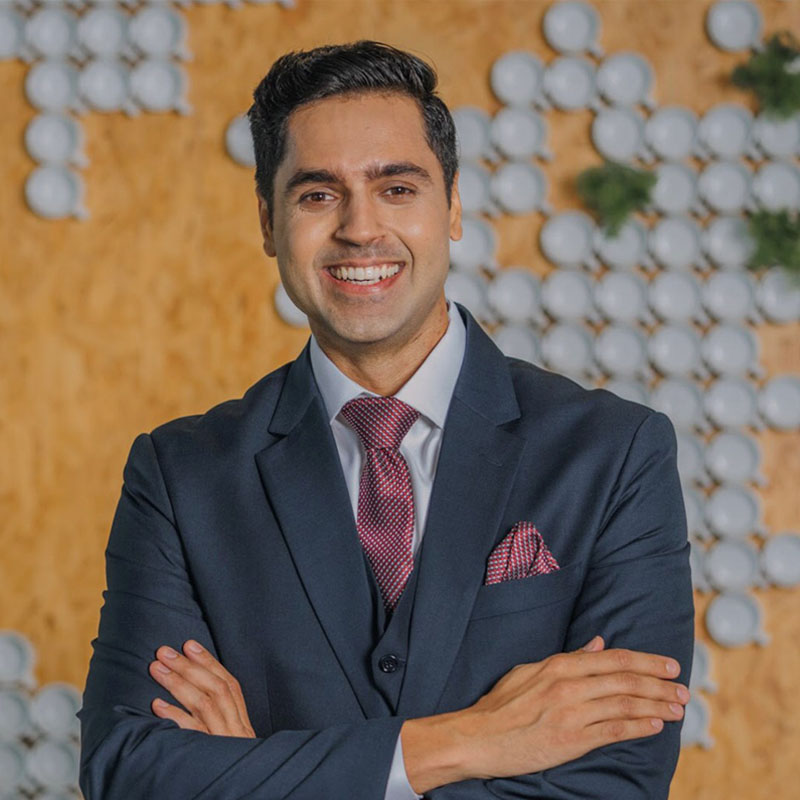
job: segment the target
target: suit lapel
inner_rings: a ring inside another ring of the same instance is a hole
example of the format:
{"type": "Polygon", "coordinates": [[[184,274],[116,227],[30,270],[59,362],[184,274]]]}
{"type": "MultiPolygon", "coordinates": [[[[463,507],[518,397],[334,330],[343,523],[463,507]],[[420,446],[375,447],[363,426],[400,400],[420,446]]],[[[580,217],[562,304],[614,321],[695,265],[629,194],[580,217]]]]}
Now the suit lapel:
{"type": "Polygon", "coordinates": [[[461,311],[468,324],[465,357],[447,417],[418,565],[417,587],[411,621],[408,660],[396,714],[410,718],[432,714],[444,688],[467,625],[479,586],[483,581],[486,559],[493,545],[526,440],[504,430],[501,425],[519,417],[519,409],[505,358],[467,312],[461,311]]]}
{"type": "Polygon", "coordinates": [[[307,346],[290,368],[270,426],[270,432],[282,437],[257,454],[256,461],[267,496],[277,518],[304,588],[332,648],[367,718],[385,716],[390,713],[380,694],[372,685],[367,672],[372,645],[372,601],[362,552],[336,446],[312,372],[307,346]]]}
{"type": "MultiPolygon", "coordinates": [[[[505,358],[466,310],[459,306],[467,327],[465,357],[447,417],[417,568],[417,584],[410,626],[408,660],[396,714],[409,718],[434,713],[461,643],[511,489],[525,441],[502,426],[518,418],[520,413],[505,358]]],[[[373,642],[372,600],[362,551],[336,446],[313,375],[307,346],[290,368],[268,430],[279,439],[255,455],[267,498],[279,523],[305,591],[366,717],[380,717],[392,713],[371,680],[369,665],[373,642]]]]}

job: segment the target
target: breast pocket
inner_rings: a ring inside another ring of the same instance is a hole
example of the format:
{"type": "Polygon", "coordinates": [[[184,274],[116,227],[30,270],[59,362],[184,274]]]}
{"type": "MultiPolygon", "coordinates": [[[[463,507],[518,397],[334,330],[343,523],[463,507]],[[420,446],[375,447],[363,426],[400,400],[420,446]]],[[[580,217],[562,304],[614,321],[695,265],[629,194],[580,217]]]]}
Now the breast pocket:
{"type": "Polygon", "coordinates": [[[575,596],[580,588],[583,576],[583,561],[577,561],[552,572],[481,586],[478,591],[470,619],[474,620],[522,611],[568,599],[575,596]]]}

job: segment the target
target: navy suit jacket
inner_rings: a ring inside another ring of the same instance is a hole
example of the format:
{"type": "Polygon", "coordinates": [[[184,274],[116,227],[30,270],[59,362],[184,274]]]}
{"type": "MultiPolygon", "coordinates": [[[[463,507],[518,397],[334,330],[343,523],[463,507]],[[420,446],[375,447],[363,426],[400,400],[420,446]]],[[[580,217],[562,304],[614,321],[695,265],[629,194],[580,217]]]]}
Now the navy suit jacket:
{"type": "MultiPolygon", "coordinates": [[[[404,720],[463,708],[473,703],[514,665],[577,649],[598,633],[610,648],[627,648],[672,656],[681,664],[680,681],[688,684],[694,640],[694,611],[685,514],[677,470],[675,432],[667,416],[603,390],[586,390],[564,376],[503,356],[466,310],[458,306],[467,325],[466,353],[448,413],[424,536],[411,578],[387,630],[376,609],[376,586],[360,546],[338,454],[305,349],[297,359],[261,379],[240,399],[222,403],[204,414],[177,419],[135,438],[124,472],[124,484],[106,548],[107,585],[81,709],[81,788],[88,800],[152,798],[382,799],[399,730],[404,720]],[[222,737],[186,730],[151,713],[154,696],[177,702],[147,672],[157,648],[165,643],[179,650],[187,638],[197,638],[239,680],[257,739],[222,737]],[[483,586],[487,556],[516,521],[533,521],[560,565],[558,572],[483,586]],[[387,654],[395,655],[393,672],[381,668],[387,654]]],[[[511,778],[455,782],[427,793],[434,800],[517,798],[648,800],[666,798],[679,753],[680,722],[667,722],[659,734],[603,747],[555,768],[511,778]]]]}

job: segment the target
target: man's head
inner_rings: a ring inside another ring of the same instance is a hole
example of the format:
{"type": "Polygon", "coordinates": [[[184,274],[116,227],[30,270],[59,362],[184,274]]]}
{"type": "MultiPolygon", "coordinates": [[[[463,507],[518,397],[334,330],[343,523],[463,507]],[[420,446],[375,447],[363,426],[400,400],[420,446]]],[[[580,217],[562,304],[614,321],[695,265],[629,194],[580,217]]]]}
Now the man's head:
{"type": "Polygon", "coordinates": [[[308,315],[310,327],[326,351],[352,359],[369,352],[406,353],[421,361],[448,325],[443,288],[449,264],[449,240],[461,237],[455,132],[449,110],[433,93],[437,79],[432,69],[415,57],[374,41],[340,45],[281,56],[255,91],[255,102],[249,113],[257,158],[256,183],[265,253],[277,258],[283,284],[294,303],[308,315]]]}
{"type": "Polygon", "coordinates": [[[288,120],[294,110],[307,103],[333,96],[366,92],[399,92],[415,99],[423,118],[427,143],[440,162],[448,203],[458,165],[455,129],[451,114],[444,103],[435,93],[437,78],[435,71],[418,57],[383,43],[367,40],[361,40],[350,44],[321,46],[308,51],[290,52],[278,58],[254,91],[254,101],[248,112],[256,159],[256,182],[259,193],[266,201],[271,226],[274,221],[274,181],[277,168],[285,154],[288,120]]]}

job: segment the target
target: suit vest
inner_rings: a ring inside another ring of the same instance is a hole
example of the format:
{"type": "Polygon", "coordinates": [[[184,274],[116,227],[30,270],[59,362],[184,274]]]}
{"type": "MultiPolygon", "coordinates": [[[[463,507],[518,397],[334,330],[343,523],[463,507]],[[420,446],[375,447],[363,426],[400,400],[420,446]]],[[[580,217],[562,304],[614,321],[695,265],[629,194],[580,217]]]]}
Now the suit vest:
{"type": "Polygon", "coordinates": [[[418,574],[419,558],[422,544],[421,542],[414,557],[414,567],[406,585],[393,611],[387,613],[373,569],[362,547],[363,560],[368,580],[372,602],[372,640],[374,644],[370,654],[370,674],[375,685],[387,705],[387,715],[395,716],[404,677],[408,652],[410,625],[418,574]]]}

